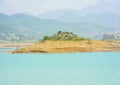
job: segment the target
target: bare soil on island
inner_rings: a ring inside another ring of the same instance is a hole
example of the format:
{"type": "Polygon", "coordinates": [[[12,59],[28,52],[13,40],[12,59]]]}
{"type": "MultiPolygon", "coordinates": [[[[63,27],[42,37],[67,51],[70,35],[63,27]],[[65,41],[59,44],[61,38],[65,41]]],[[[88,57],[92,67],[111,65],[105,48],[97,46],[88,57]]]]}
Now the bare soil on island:
{"type": "Polygon", "coordinates": [[[80,41],[50,41],[38,42],[32,45],[22,48],[18,49],[12,52],[15,53],[58,53],[73,52],[111,52],[120,51],[120,41],[102,41],[98,40],[100,41],[94,40],[84,40],[80,41]]]}

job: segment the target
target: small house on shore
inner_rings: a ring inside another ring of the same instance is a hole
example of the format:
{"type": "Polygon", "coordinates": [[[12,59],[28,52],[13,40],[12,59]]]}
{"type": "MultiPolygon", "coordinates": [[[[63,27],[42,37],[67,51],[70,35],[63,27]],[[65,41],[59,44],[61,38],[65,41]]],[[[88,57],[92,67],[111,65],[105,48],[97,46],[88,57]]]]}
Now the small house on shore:
{"type": "Polygon", "coordinates": [[[107,33],[103,34],[103,40],[114,40],[115,39],[115,35],[113,34],[105,34],[107,33]]]}

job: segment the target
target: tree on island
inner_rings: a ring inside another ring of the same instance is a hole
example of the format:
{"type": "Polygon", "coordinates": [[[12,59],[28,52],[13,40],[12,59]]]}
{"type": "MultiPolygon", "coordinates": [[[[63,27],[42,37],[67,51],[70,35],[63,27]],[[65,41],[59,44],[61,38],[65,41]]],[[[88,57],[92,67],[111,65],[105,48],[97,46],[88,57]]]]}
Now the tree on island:
{"type": "Polygon", "coordinates": [[[58,31],[58,35],[59,34],[63,31],[58,31]]]}

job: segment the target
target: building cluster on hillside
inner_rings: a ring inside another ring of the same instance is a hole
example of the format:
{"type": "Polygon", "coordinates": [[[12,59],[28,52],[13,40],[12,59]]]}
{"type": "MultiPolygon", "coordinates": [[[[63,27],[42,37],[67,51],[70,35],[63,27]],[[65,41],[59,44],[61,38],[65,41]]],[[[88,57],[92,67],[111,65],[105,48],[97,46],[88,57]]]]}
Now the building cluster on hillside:
{"type": "Polygon", "coordinates": [[[0,31],[0,40],[15,41],[25,40],[26,38],[25,37],[21,35],[17,35],[12,33],[1,33],[0,31]]]}
{"type": "Polygon", "coordinates": [[[103,40],[112,40],[119,39],[119,36],[116,36],[116,34],[109,33],[105,33],[104,35],[103,33],[103,40]]]}

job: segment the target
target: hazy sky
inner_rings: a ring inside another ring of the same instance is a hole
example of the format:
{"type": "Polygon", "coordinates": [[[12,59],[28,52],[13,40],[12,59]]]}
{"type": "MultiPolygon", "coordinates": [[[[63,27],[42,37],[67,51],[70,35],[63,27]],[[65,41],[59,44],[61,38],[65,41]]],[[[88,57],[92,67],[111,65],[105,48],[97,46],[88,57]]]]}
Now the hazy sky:
{"type": "Polygon", "coordinates": [[[49,11],[60,9],[72,9],[79,10],[84,8],[88,6],[96,4],[99,0],[0,0],[0,12],[6,13],[9,14],[23,12],[30,12],[34,14],[37,14],[49,11]]]}

